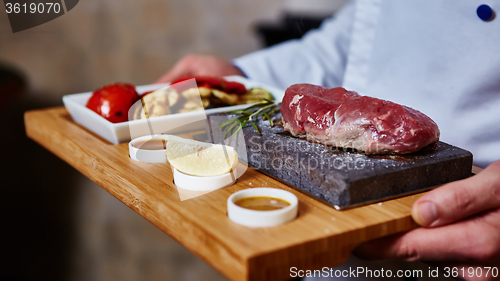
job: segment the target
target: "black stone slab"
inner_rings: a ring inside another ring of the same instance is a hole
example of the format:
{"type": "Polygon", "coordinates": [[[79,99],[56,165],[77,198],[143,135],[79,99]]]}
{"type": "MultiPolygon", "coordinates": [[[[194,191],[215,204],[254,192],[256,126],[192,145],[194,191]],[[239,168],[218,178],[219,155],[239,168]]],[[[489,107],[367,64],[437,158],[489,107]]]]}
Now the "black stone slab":
{"type": "MultiPolygon", "coordinates": [[[[347,208],[426,190],[434,186],[465,178],[471,175],[472,163],[472,156],[470,152],[442,142],[426,147],[415,153],[403,155],[368,155],[347,149],[326,146],[293,137],[285,131],[278,125],[271,127],[268,121],[259,120],[255,123],[263,135],[258,134],[252,126],[247,124],[242,130],[239,138],[235,138],[231,146],[236,148],[242,160],[247,161],[249,165],[298,189],[332,205],[338,209],[347,208]]],[[[207,134],[213,143],[221,143],[224,139],[224,131],[217,127],[225,121],[238,115],[214,114],[207,116],[207,134]]],[[[281,119],[281,115],[277,114],[272,117],[276,121],[281,119]]]]}

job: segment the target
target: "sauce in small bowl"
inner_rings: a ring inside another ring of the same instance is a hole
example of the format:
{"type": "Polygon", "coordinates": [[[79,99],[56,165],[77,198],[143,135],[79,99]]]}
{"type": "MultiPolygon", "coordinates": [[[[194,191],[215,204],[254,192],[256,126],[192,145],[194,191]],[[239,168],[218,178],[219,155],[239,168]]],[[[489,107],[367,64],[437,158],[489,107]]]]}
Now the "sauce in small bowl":
{"type": "Polygon", "coordinates": [[[290,192],[281,189],[273,188],[250,188],[236,192],[229,197],[227,201],[227,210],[229,219],[238,224],[251,227],[268,227],[275,226],[289,222],[296,218],[298,211],[298,200],[296,196],[290,192]]]}
{"type": "Polygon", "coordinates": [[[284,208],[291,205],[290,203],[284,200],[279,198],[260,196],[256,197],[248,197],[242,198],[234,202],[235,205],[248,209],[253,210],[263,211],[276,210],[284,208]]]}

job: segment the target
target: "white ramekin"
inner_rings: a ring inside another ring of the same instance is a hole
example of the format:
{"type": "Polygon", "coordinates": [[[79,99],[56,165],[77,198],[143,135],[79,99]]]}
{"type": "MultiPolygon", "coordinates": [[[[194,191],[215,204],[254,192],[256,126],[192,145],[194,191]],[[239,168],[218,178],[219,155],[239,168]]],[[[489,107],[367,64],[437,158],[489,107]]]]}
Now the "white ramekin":
{"type": "Polygon", "coordinates": [[[178,171],[177,169],[173,168],[174,184],[178,187],[186,190],[199,191],[211,191],[226,187],[231,185],[235,183],[237,179],[236,173],[234,172],[224,174],[219,176],[207,177],[196,176],[188,175],[178,171]]]}
{"type": "Polygon", "coordinates": [[[238,224],[251,227],[268,227],[275,226],[289,222],[296,218],[298,211],[298,200],[296,196],[290,192],[281,189],[271,188],[250,188],[236,192],[229,197],[227,201],[227,210],[229,219],[238,224]],[[282,209],[265,211],[248,209],[238,206],[234,202],[245,197],[270,197],[282,199],[290,203],[290,205],[282,209]]]}
{"type": "Polygon", "coordinates": [[[146,136],[139,137],[134,139],[129,142],[129,155],[131,159],[142,162],[149,163],[164,163],[168,162],[166,155],[166,149],[156,150],[152,150],[140,149],[132,145],[141,141],[145,141],[153,139],[164,139],[168,141],[170,135],[150,135],[146,136]]]}

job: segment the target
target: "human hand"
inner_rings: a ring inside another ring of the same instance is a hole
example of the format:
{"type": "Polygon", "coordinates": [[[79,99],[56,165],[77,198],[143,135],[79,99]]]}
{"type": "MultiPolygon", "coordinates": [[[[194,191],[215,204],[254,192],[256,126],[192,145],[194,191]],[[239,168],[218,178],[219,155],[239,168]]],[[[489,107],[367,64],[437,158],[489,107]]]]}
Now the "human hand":
{"type": "Polygon", "coordinates": [[[442,269],[446,267],[458,267],[459,276],[466,280],[493,280],[492,272],[486,278],[484,266],[494,266],[500,270],[500,161],[496,161],[478,174],[470,178],[450,183],[431,191],[424,195],[415,202],[412,209],[412,218],[423,227],[405,233],[383,238],[363,244],[355,250],[355,255],[365,259],[396,259],[410,261],[420,260],[425,261],[442,269]],[[469,267],[476,268],[482,266],[483,276],[479,277],[476,273],[469,275],[469,267]],[[465,274],[462,276],[462,267],[465,274]]]}
{"type": "Polygon", "coordinates": [[[184,57],[175,64],[176,65],[154,83],[164,83],[173,81],[182,78],[190,76],[208,76],[219,77],[231,75],[239,75],[244,76],[243,73],[229,62],[220,58],[213,56],[194,55],[192,54],[184,57]]]}

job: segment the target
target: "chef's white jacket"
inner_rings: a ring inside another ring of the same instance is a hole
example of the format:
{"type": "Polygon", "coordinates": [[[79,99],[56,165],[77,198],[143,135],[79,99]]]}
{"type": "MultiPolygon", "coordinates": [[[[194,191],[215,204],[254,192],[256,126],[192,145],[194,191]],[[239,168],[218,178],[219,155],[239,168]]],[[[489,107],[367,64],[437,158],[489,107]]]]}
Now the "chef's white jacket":
{"type": "Polygon", "coordinates": [[[283,88],[298,83],[309,83],[331,87],[341,86],[364,95],[373,96],[409,106],[427,114],[440,126],[441,140],[471,151],[476,165],[484,166],[500,158],[500,18],[484,21],[477,16],[476,9],[482,4],[487,4],[500,15],[500,1],[490,0],[471,0],[463,1],[447,0],[433,1],[411,0],[359,0],[349,2],[333,18],[326,20],[319,29],[309,32],[301,40],[294,40],[243,56],[233,61],[250,79],[283,88]]]}

